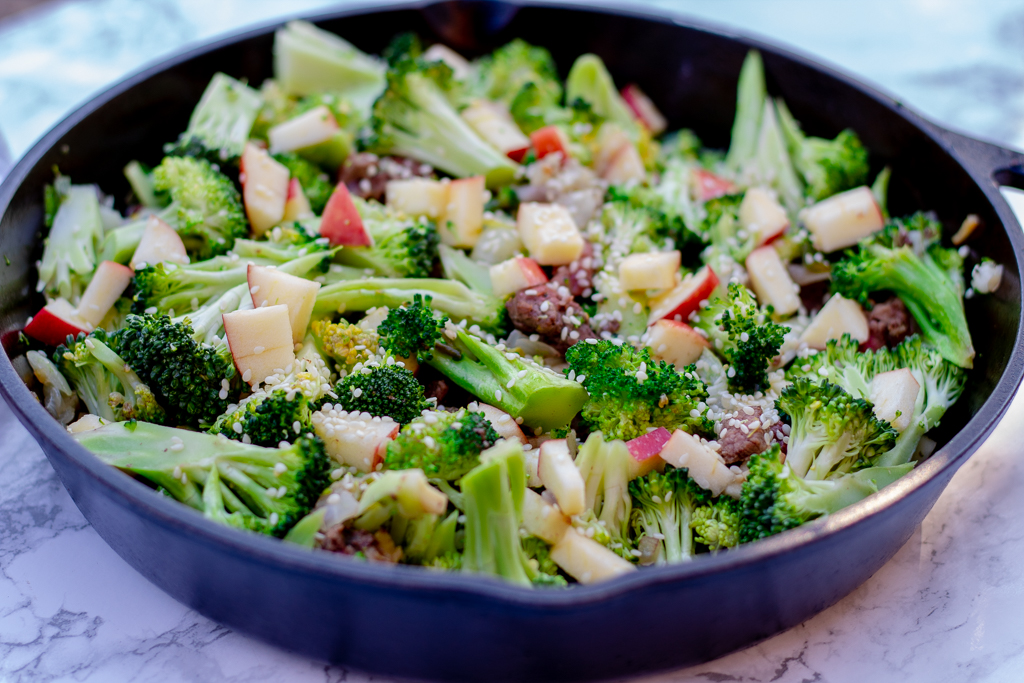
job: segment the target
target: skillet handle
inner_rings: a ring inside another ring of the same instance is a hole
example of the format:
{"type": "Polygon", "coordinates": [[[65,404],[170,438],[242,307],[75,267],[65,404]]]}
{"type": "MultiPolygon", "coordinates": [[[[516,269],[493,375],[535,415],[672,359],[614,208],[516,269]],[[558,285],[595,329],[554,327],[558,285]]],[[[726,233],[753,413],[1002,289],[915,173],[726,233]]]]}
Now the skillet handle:
{"type": "Polygon", "coordinates": [[[931,124],[934,134],[961,160],[971,173],[980,179],[984,179],[996,186],[1007,186],[1024,190],[1024,153],[971,137],[931,124]]]}

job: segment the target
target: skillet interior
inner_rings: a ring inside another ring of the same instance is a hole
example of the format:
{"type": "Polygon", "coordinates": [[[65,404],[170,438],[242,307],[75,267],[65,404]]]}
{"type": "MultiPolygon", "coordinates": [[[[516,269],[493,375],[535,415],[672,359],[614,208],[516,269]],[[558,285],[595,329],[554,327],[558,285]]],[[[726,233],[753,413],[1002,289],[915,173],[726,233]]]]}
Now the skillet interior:
{"type": "MultiPolygon", "coordinates": [[[[944,134],[887,98],[865,92],[843,78],[779,50],[757,44],[764,54],[771,94],[782,96],[809,133],[831,137],[849,125],[871,150],[873,171],[893,165],[890,209],[897,215],[921,208],[934,209],[950,230],[969,212],[979,213],[987,228],[973,247],[1007,266],[1003,286],[997,295],[973,300],[967,308],[979,355],[963,399],[946,417],[938,440],[942,448],[930,461],[883,494],[821,522],[759,544],[688,565],[645,571],[609,585],[554,593],[526,592],[488,580],[438,575],[411,568],[376,568],[309,554],[213,525],[103,465],[77,447],[29,396],[7,363],[0,364],[0,388],[38,439],[79,506],[113,548],[167,592],[216,619],[307,654],[371,670],[431,678],[601,678],[688,664],[718,656],[783,629],[828,606],[868,577],[904,543],[953,473],[995,424],[1016,388],[1022,364],[1014,354],[1020,332],[1020,231],[987,174],[994,169],[963,169],[944,134]]],[[[693,127],[708,146],[726,146],[734,109],[736,77],[750,41],[662,21],[574,9],[539,8],[463,2],[324,20],[322,26],[375,53],[398,31],[411,30],[444,40],[469,55],[485,52],[517,36],[551,49],[563,75],[577,55],[591,50],[602,56],[619,83],[638,82],[677,126],[693,127]]],[[[41,253],[42,191],[55,165],[78,182],[95,182],[121,200],[129,191],[120,169],[131,157],[155,164],[163,144],[181,131],[210,76],[219,69],[257,84],[271,73],[272,28],[263,28],[181,56],[129,79],[68,118],[27,154],[0,191],[0,248],[12,264],[0,270],[0,327],[6,351],[16,351],[16,331],[42,301],[34,293],[32,265],[41,253]]]]}

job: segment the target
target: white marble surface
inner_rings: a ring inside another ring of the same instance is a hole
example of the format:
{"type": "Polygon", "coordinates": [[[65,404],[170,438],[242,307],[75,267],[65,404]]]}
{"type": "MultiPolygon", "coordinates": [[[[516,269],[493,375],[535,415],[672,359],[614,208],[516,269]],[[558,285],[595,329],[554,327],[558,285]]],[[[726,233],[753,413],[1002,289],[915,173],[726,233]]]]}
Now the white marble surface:
{"type": "MultiPolygon", "coordinates": [[[[706,665],[649,679],[659,681],[853,682],[922,681],[1024,681],[1024,530],[1024,463],[1018,458],[1024,422],[1024,400],[1018,400],[997,432],[961,470],[916,534],[889,564],[853,594],[815,618],[761,644],[706,665]]],[[[363,675],[290,655],[212,623],[162,594],[121,561],[82,518],[35,444],[4,406],[0,406],[0,659],[0,681],[286,681],[290,683],[369,680],[363,675]]],[[[879,85],[940,122],[1011,145],[1024,146],[1024,6],[1019,1],[901,0],[678,0],[647,3],[759,33],[817,55],[879,85]]],[[[187,43],[286,12],[328,5],[320,0],[147,0],[68,1],[0,24],[0,125],[15,156],[79,101],[133,69],[187,43]]]]}

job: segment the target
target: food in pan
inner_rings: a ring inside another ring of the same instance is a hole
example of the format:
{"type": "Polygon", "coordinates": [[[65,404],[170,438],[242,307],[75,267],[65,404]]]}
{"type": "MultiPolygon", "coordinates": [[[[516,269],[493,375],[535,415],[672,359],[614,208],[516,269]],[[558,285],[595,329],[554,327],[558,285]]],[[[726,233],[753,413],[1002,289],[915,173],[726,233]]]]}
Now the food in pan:
{"type": "Polygon", "coordinates": [[[647,567],[694,560],[785,531],[854,503],[903,476],[935,446],[927,436],[962,393],[974,354],[963,301],[998,289],[1002,267],[973,255],[968,242],[978,219],[968,216],[949,246],[934,214],[887,215],[888,168],[871,177],[868,154],[852,129],[826,140],[805,134],[782,100],[768,96],[760,56],[751,51],[741,70],[730,149],[705,149],[691,130],[667,131],[669,122],[636,84],[619,89],[598,56],[581,55],[562,81],[547,50],[517,40],[473,61],[411,35],[398,36],[379,59],[308,23],[293,22],[275,34],[275,76],[258,86],[215,74],[182,133],[156,158],[126,164],[131,199],[122,210],[98,188],[58,175],[45,197],[48,237],[37,272],[46,304],[23,328],[27,351],[13,362],[53,416],[99,458],[217,522],[303,546],[369,560],[491,575],[528,587],[591,583],[647,567]]]}

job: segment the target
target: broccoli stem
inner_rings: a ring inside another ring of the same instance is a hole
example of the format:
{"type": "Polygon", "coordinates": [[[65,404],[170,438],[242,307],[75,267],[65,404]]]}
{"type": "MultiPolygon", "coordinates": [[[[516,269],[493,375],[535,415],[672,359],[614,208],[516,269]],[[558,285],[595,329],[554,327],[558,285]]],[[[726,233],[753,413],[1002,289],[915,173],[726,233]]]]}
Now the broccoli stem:
{"type": "Polygon", "coordinates": [[[759,52],[752,50],[747,54],[740,73],[738,87],[736,115],[732,129],[730,146],[726,159],[727,166],[737,170],[753,158],[756,150],[766,96],[766,89],[763,63],[759,52]]]}

